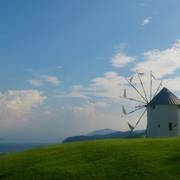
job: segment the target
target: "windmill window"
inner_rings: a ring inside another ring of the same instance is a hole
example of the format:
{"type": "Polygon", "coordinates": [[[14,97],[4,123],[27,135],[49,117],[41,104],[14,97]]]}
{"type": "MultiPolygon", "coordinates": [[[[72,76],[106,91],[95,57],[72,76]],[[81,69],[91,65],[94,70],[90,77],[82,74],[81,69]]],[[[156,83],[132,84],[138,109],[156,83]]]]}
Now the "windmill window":
{"type": "Polygon", "coordinates": [[[158,124],[158,128],[160,128],[160,124],[158,124]]]}
{"type": "Polygon", "coordinates": [[[169,131],[172,131],[173,129],[173,123],[170,122],[169,125],[169,131]]]}

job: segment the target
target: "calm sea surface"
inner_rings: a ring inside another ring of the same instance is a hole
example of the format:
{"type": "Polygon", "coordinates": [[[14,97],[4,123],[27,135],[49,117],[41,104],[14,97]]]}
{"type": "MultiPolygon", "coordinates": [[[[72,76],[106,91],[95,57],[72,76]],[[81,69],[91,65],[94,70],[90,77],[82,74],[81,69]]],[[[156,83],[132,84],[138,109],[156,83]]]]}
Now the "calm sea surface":
{"type": "Polygon", "coordinates": [[[25,150],[37,147],[45,146],[49,144],[45,143],[0,143],[0,154],[16,152],[25,150]]]}

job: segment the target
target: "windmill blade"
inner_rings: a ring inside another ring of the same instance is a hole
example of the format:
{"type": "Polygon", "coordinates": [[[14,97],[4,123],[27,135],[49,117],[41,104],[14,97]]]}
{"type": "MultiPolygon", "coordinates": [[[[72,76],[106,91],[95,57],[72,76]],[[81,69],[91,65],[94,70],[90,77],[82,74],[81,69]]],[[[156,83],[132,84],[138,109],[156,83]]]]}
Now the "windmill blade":
{"type": "Polygon", "coordinates": [[[135,106],[135,108],[146,107],[146,105],[137,105],[139,106],[135,106]]]}
{"type": "Polygon", "coordinates": [[[158,80],[156,78],[152,73],[151,75],[154,80],[158,80]]]}
{"type": "Polygon", "coordinates": [[[133,132],[134,128],[129,122],[128,125],[131,132],[132,130],[133,132]]]}
{"type": "Polygon", "coordinates": [[[123,97],[126,98],[127,98],[127,96],[126,89],[124,89],[123,97]]]}
{"type": "Polygon", "coordinates": [[[161,80],[157,78],[151,73],[152,78],[155,80],[161,80]]]}
{"type": "Polygon", "coordinates": [[[139,102],[145,104],[147,103],[143,101],[141,101],[136,99],[130,98],[119,96],[121,98],[134,101],[139,102]]]}
{"type": "Polygon", "coordinates": [[[138,75],[143,76],[144,74],[145,73],[138,72],[138,75]]]}
{"type": "Polygon", "coordinates": [[[144,85],[140,76],[145,75],[143,74],[145,73],[140,73],[137,71],[136,71],[138,75],[138,78],[140,82],[144,95],[146,99],[147,104],[148,102],[148,100],[147,95],[145,90],[144,85]],[[141,74],[142,74],[143,75],[141,75],[141,74]]]}
{"type": "Polygon", "coordinates": [[[134,77],[133,75],[132,78],[131,76],[129,80],[132,84],[132,81],[134,77]]]}
{"type": "Polygon", "coordinates": [[[147,102],[147,100],[145,98],[139,91],[129,80],[125,78],[125,79],[132,88],[133,86],[133,88],[143,99],[143,101],[144,99],[146,104],[147,102]]]}
{"type": "Polygon", "coordinates": [[[152,71],[150,71],[150,94],[149,101],[151,101],[152,97],[152,71]]]}
{"type": "Polygon", "coordinates": [[[144,107],[140,107],[131,111],[126,114],[127,115],[131,114],[137,111],[142,109],[143,108],[145,107],[143,106],[144,107]]]}
{"type": "Polygon", "coordinates": [[[135,128],[136,128],[143,116],[147,110],[148,109],[145,109],[139,118],[134,127],[135,128]]]}
{"type": "Polygon", "coordinates": [[[157,94],[162,85],[162,81],[163,83],[162,79],[154,95],[153,94],[153,99],[157,94]]]}
{"type": "Polygon", "coordinates": [[[163,86],[162,82],[163,82],[161,79],[160,86],[163,86]]]}
{"type": "Polygon", "coordinates": [[[122,106],[122,111],[124,115],[127,115],[127,113],[124,106],[122,106]]]}

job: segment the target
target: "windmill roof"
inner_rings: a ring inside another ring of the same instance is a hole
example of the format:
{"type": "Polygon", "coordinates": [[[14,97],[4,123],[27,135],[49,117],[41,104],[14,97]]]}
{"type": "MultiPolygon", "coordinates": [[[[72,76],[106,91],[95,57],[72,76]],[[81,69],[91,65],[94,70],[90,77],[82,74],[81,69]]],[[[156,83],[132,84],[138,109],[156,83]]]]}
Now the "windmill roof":
{"type": "Polygon", "coordinates": [[[171,92],[171,91],[164,87],[148,104],[149,105],[180,105],[180,99],[171,92]]]}

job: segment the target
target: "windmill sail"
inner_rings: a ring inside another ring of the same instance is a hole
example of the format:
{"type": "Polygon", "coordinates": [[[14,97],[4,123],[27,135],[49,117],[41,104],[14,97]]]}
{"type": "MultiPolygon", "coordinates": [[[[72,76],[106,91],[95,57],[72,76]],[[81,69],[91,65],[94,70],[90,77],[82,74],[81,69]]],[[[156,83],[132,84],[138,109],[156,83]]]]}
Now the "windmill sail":
{"type": "Polygon", "coordinates": [[[127,113],[126,115],[132,114],[133,113],[144,108],[146,106],[143,106],[139,107],[127,113]]]}
{"type": "Polygon", "coordinates": [[[129,81],[132,83],[132,81],[134,77],[132,77],[134,76],[130,77],[129,81]]]}
{"type": "Polygon", "coordinates": [[[145,73],[140,72],[136,72],[141,76],[145,75],[143,74],[145,73]]]}
{"type": "Polygon", "coordinates": [[[152,84],[153,86],[152,77],[152,71],[150,71],[150,92],[149,101],[151,101],[152,97],[152,84]]]}
{"type": "Polygon", "coordinates": [[[155,80],[160,80],[158,79],[151,73],[152,78],[155,80]]]}
{"type": "Polygon", "coordinates": [[[145,90],[144,85],[141,78],[142,75],[141,74],[145,75],[143,74],[145,73],[140,73],[137,71],[136,71],[138,75],[139,80],[144,94],[146,101],[148,104],[148,100],[147,95],[145,90]]]}
{"type": "Polygon", "coordinates": [[[145,108],[147,106],[145,105],[139,105],[135,106],[135,108],[145,108]]]}
{"type": "Polygon", "coordinates": [[[138,93],[145,102],[146,104],[147,100],[145,98],[139,91],[129,80],[125,78],[125,79],[132,88],[138,93]]]}
{"type": "Polygon", "coordinates": [[[144,104],[146,104],[146,102],[136,99],[124,97],[122,96],[118,96],[121,98],[133,101],[138,102],[144,104]]]}
{"type": "Polygon", "coordinates": [[[162,83],[162,79],[155,93],[154,94],[153,99],[155,97],[163,84],[162,83]]]}
{"type": "Polygon", "coordinates": [[[147,110],[148,109],[145,109],[136,123],[135,127],[134,128],[137,126],[144,115],[147,110]]]}
{"type": "Polygon", "coordinates": [[[122,107],[122,111],[124,115],[127,115],[127,113],[123,105],[122,107]]]}
{"type": "Polygon", "coordinates": [[[125,90],[124,88],[124,92],[123,97],[126,98],[127,98],[126,88],[125,90]]]}
{"type": "Polygon", "coordinates": [[[134,128],[129,122],[128,124],[129,128],[132,132],[134,129],[134,128]]]}

